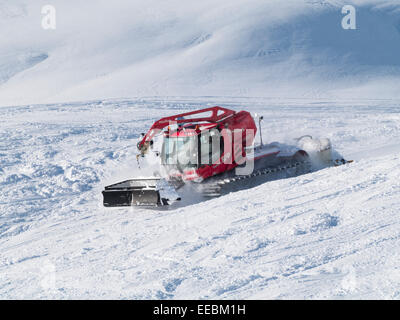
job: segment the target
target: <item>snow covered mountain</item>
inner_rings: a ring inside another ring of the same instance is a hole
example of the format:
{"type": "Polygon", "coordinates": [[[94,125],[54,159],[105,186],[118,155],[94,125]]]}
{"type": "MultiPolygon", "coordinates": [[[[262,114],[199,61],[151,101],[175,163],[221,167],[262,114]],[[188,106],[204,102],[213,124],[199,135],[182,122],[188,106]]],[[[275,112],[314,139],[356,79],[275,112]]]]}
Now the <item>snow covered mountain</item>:
{"type": "Polygon", "coordinates": [[[0,105],[6,105],[144,96],[195,96],[226,95],[231,96],[300,97],[391,98],[399,96],[398,83],[400,75],[400,26],[398,1],[361,0],[357,1],[321,0],[317,1],[301,0],[280,1],[276,0],[190,1],[125,1],[89,0],[84,2],[53,0],[52,4],[56,10],[56,30],[44,30],[41,25],[42,17],[41,8],[49,1],[1,0],[0,5],[0,105]],[[356,8],[357,30],[344,30],[341,25],[343,4],[353,4],[356,8]]]}

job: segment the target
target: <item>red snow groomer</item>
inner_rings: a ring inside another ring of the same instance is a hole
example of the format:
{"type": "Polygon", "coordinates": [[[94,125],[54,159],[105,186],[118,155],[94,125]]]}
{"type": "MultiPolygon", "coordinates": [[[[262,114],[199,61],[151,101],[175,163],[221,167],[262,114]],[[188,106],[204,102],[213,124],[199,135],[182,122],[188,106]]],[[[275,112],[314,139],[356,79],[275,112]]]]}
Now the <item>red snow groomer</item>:
{"type": "MultiPolygon", "coordinates": [[[[142,157],[146,157],[151,149],[160,159],[160,167],[152,177],[131,179],[107,186],[103,192],[104,206],[108,207],[121,206],[156,206],[167,205],[184,198],[185,193],[192,198],[196,196],[203,198],[215,197],[231,192],[252,187],[267,181],[294,176],[311,171],[311,161],[309,153],[297,146],[290,146],[278,143],[263,144],[261,133],[258,145],[254,144],[257,127],[254,119],[249,112],[245,111],[238,112],[217,106],[163,118],[155,122],[137,145],[140,152],[138,160],[142,157]],[[163,136],[161,150],[154,150],[154,138],[163,136]]],[[[328,164],[333,163],[330,143],[328,139],[317,140],[308,135],[297,139],[297,145],[310,145],[320,161],[328,164]]],[[[257,117],[261,127],[262,117],[257,117]]]]}

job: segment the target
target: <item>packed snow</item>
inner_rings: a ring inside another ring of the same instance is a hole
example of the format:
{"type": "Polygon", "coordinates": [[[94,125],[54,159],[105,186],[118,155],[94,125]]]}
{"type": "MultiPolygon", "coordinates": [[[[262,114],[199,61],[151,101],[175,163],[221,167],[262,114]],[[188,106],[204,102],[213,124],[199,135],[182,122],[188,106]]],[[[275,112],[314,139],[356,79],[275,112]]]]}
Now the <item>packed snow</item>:
{"type": "Polygon", "coordinates": [[[160,1],[90,0],[84,1],[0,0],[0,299],[400,299],[400,293],[400,141],[400,5],[397,0],[298,0],[160,1]],[[353,163],[324,169],[289,179],[275,181],[199,203],[185,202],[179,207],[161,208],[103,208],[101,191],[107,184],[152,173],[139,168],[136,158],[138,139],[158,118],[214,105],[265,116],[262,128],[264,142],[296,143],[294,139],[304,135],[330,139],[335,150],[353,163]],[[344,30],[341,26],[344,4],[353,4],[357,11],[357,30],[344,30]],[[55,30],[43,30],[41,7],[50,3],[56,8],[57,26],[55,30]]]}
{"type": "Polygon", "coordinates": [[[18,298],[95,299],[99,298],[162,299],[212,298],[217,299],[399,298],[400,274],[398,248],[400,244],[399,222],[400,166],[400,124],[399,101],[336,101],[278,100],[199,97],[188,101],[184,98],[122,101],[117,100],[1,108],[0,237],[0,298],[18,298]],[[265,115],[263,134],[267,141],[290,141],[303,134],[330,138],[336,150],[355,163],[325,169],[298,177],[270,182],[257,187],[200,203],[174,209],[106,208],[102,206],[101,190],[106,184],[133,177],[139,172],[135,156],[138,136],[155,120],[162,116],[210,106],[216,103],[226,107],[265,115]]]}

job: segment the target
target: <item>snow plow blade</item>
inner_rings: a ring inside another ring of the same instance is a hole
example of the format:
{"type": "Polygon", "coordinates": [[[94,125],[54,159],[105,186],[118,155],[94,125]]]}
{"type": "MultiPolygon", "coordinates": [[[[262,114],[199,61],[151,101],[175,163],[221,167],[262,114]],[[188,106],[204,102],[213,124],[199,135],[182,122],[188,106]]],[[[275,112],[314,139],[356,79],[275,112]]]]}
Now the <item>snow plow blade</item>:
{"type": "Polygon", "coordinates": [[[153,179],[133,179],[124,181],[114,184],[105,187],[104,191],[102,192],[103,196],[103,205],[107,207],[142,206],[159,206],[167,204],[165,200],[161,199],[159,191],[157,188],[157,184],[160,179],[155,178],[153,179]]]}

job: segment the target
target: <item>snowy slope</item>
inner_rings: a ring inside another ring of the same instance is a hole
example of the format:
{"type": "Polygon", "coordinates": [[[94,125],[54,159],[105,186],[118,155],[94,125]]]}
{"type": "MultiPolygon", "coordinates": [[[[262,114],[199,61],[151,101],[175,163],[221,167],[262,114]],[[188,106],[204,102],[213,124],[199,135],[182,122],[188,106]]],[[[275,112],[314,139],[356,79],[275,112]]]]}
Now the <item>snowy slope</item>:
{"type": "Polygon", "coordinates": [[[45,30],[41,29],[41,9],[48,1],[0,0],[0,106],[32,103],[55,102],[124,97],[224,95],[233,96],[356,98],[398,98],[400,39],[399,2],[394,0],[321,0],[317,1],[303,0],[280,1],[276,0],[184,1],[173,0],[161,1],[90,0],[86,1],[51,1],[57,11],[57,30],[45,30]],[[357,9],[357,30],[342,30],[341,25],[343,4],[354,4],[357,9]]]}
{"type": "Polygon", "coordinates": [[[399,298],[400,273],[398,248],[400,244],[399,223],[400,164],[400,123],[399,100],[364,100],[352,101],[215,98],[198,97],[190,99],[114,100],[48,105],[5,107],[0,110],[0,298],[128,298],[132,299],[243,298],[297,298],[399,298]],[[136,139],[153,121],[163,115],[190,110],[215,103],[237,109],[245,109],[265,115],[264,130],[266,140],[288,141],[302,134],[330,137],[337,150],[347,158],[357,159],[353,164],[323,170],[291,179],[271,182],[254,188],[186,207],[161,211],[135,208],[107,209],[102,206],[101,189],[108,183],[133,176],[138,172],[135,159],[136,139]]]}
{"type": "Polygon", "coordinates": [[[247,298],[263,299],[270,298],[400,298],[399,246],[400,108],[400,6],[398,0],[296,0],[164,1],[52,0],[57,12],[57,30],[46,31],[41,28],[41,9],[48,1],[0,0],[0,298],[91,298],[169,299],[204,298],[226,299],[247,298]],[[264,114],[264,140],[292,143],[294,138],[307,134],[330,138],[336,150],[354,163],[285,180],[272,182],[205,202],[161,210],[131,208],[107,209],[102,206],[101,191],[106,184],[141,175],[135,159],[137,139],[155,120],[167,115],[214,105],[264,114]],[[357,10],[357,30],[343,30],[341,9],[344,4],[354,4],[357,10]]]}

